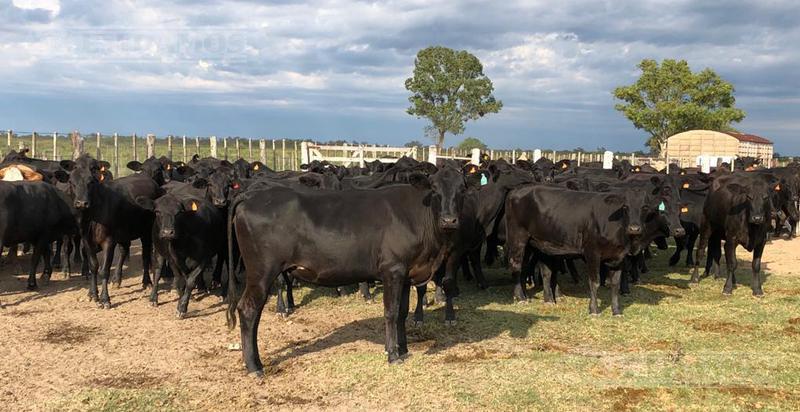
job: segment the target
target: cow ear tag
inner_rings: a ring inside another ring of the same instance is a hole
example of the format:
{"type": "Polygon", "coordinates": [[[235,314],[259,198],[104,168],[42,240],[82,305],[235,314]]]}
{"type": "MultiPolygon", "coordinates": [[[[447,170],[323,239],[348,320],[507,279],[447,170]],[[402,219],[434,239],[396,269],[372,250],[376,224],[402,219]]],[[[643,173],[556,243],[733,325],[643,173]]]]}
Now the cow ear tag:
{"type": "Polygon", "coordinates": [[[253,168],[255,170],[259,170],[259,165],[257,164],[255,164],[253,168]]]}
{"type": "Polygon", "coordinates": [[[192,211],[196,211],[198,210],[198,206],[197,206],[196,202],[192,201],[191,205],[191,209],[192,211]]]}
{"type": "Polygon", "coordinates": [[[660,212],[664,212],[666,209],[665,203],[663,201],[659,204],[658,209],[660,212]]]}
{"type": "Polygon", "coordinates": [[[99,181],[102,181],[100,182],[104,181],[104,176],[105,175],[101,174],[99,176],[99,181]]]}
{"type": "Polygon", "coordinates": [[[776,185],[774,190],[777,191],[781,191],[781,187],[779,183],[778,185],[776,185]]]}
{"type": "Polygon", "coordinates": [[[480,182],[481,186],[487,185],[488,183],[488,179],[485,174],[481,174],[481,178],[480,182]]]}
{"type": "Polygon", "coordinates": [[[234,182],[236,183],[233,183],[232,187],[234,190],[238,190],[240,187],[239,183],[238,182],[234,182]]]}

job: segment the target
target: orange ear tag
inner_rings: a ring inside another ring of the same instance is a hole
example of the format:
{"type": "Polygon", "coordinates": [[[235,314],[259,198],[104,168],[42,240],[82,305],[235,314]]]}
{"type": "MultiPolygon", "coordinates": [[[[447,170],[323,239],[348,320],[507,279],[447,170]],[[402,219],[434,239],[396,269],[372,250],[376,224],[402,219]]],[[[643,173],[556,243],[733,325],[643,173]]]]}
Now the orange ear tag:
{"type": "Polygon", "coordinates": [[[99,177],[99,181],[102,181],[100,182],[104,181],[105,176],[103,175],[105,174],[100,174],[99,177]]]}
{"type": "Polygon", "coordinates": [[[259,165],[257,164],[255,164],[253,168],[255,170],[259,170],[259,165]]]}
{"type": "Polygon", "coordinates": [[[775,186],[775,191],[781,191],[781,187],[779,183],[778,185],[775,186]]]}
{"type": "Polygon", "coordinates": [[[197,204],[193,201],[191,204],[191,210],[193,211],[197,211],[198,209],[198,208],[197,204]]]}
{"type": "Polygon", "coordinates": [[[688,182],[687,182],[683,183],[683,184],[682,188],[687,189],[691,186],[690,185],[688,182]]]}
{"type": "Polygon", "coordinates": [[[682,207],[681,209],[681,213],[688,213],[689,210],[688,207],[682,207]]]}

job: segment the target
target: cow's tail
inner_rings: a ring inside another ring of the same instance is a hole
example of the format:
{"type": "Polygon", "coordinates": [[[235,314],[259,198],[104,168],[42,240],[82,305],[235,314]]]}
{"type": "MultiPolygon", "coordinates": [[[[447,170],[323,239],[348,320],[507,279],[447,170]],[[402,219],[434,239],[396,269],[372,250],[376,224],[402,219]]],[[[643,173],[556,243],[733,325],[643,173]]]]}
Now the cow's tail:
{"type": "Polygon", "coordinates": [[[241,294],[241,286],[237,275],[238,273],[239,253],[238,244],[236,239],[235,230],[233,223],[236,207],[243,196],[237,196],[231,203],[228,209],[227,224],[228,260],[228,292],[227,297],[228,303],[227,316],[227,326],[231,329],[236,326],[236,311],[241,294]]]}

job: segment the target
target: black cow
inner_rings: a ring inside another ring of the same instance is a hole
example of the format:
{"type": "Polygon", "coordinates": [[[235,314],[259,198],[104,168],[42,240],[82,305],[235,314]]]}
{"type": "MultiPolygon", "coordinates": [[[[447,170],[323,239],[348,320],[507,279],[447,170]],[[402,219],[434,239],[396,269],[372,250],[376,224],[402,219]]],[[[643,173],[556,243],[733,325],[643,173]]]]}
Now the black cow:
{"type": "Polygon", "coordinates": [[[151,231],[154,215],[151,211],[141,206],[150,204],[160,193],[159,187],[151,177],[138,174],[124,177],[105,184],[99,184],[100,166],[97,161],[85,154],[75,161],[62,161],[62,167],[71,171],[68,175],[62,172],[56,174],[60,181],[69,181],[69,190],[74,199],[75,208],[80,211],[80,231],[84,250],[88,258],[90,281],[89,296],[91,300],[97,300],[102,308],[111,308],[108,292],[108,282],[115,249],[118,244],[128,246],[132,240],[141,238],[142,248],[143,276],[143,287],[148,287],[151,283],[149,274],[152,248],[151,231]],[[102,278],[102,292],[98,298],[97,281],[99,266],[96,253],[101,249],[103,253],[102,278]]]}
{"type": "Polygon", "coordinates": [[[752,253],[752,275],[751,288],[754,296],[763,296],[762,283],[760,272],[761,266],[761,259],[775,212],[772,199],[779,181],[773,174],[743,174],[737,173],[715,179],[705,202],[703,212],[704,217],[701,229],[692,281],[699,281],[698,263],[702,260],[707,244],[708,252],[704,277],[713,272],[717,276],[721,254],[721,241],[725,240],[725,251],[727,271],[727,280],[723,289],[723,294],[731,294],[736,283],[735,272],[737,261],[735,250],[740,245],[752,253]]]}
{"type": "Polygon", "coordinates": [[[48,280],[52,272],[51,259],[51,243],[67,235],[74,235],[77,231],[77,224],[70,208],[66,201],[66,197],[53,186],[44,182],[21,182],[0,182],[0,250],[5,246],[11,246],[21,243],[29,243],[33,245],[33,253],[31,259],[31,266],[27,285],[28,289],[35,289],[37,285],[35,276],[40,260],[44,260],[43,280],[48,280]]]}
{"type": "Polygon", "coordinates": [[[409,287],[427,282],[448,255],[452,235],[459,227],[458,215],[467,187],[462,170],[446,167],[429,178],[422,175],[411,176],[412,185],[399,185],[373,190],[299,192],[286,188],[274,188],[246,193],[236,198],[231,207],[231,223],[246,271],[246,288],[239,299],[236,286],[229,289],[229,326],[235,324],[237,309],[241,322],[241,336],[244,361],[249,372],[263,377],[263,366],[258,355],[257,340],[258,323],[270,289],[278,275],[287,271],[301,280],[325,286],[338,286],[379,279],[383,283],[386,338],[386,350],[390,364],[401,360],[408,352],[404,321],[409,311],[409,287]],[[344,216],[357,216],[352,221],[344,216]]]}
{"type": "Polygon", "coordinates": [[[159,186],[162,186],[169,181],[171,177],[171,173],[167,174],[166,166],[168,163],[154,157],[150,157],[143,162],[135,161],[130,161],[127,165],[128,168],[133,171],[138,172],[153,179],[159,186]]]}
{"type": "Polygon", "coordinates": [[[612,311],[614,315],[620,315],[619,300],[619,289],[622,263],[627,254],[637,254],[643,246],[638,238],[643,234],[645,222],[653,213],[657,213],[657,207],[642,189],[631,189],[618,194],[578,192],[558,187],[533,185],[511,190],[506,201],[506,218],[507,244],[509,263],[515,285],[514,298],[524,302],[527,298],[524,288],[524,280],[521,274],[523,264],[530,259],[526,254],[538,252],[551,256],[568,257],[582,257],[586,262],[589,280],[591,298],[589,306],[589,314],[598,315],[597,296],[600,266],[605,263],[611,270],[612,311]]]}
{"type": "Polygon", "coordinates": [[[179,318],[183,318],[187,311],[189,298],[198,278],[202,276],[203,271],[211,262],[212,258],[216,255],[218,263],[223,261],[226,253],[225,226],[226,215],[204,198],[172,192],[156,199],[153,205],[156,218],[152,234],[157,254],[157,262],[150,299],[152,306],[158,306],[158,286],[163,266],[166,261],[182,285],[181,297],[178,303],[177,314],[179,318]]]}

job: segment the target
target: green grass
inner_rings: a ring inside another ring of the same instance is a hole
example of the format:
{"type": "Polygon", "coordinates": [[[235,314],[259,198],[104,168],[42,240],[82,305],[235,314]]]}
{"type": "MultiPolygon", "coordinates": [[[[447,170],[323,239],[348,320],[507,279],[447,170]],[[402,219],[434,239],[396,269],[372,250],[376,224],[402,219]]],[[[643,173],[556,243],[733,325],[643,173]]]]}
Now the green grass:
{"type": "Polygon", "coordinates": [[[86,411],[109,412],[140,412],[153,411],[166,412],[186,410],[183,397],[179,392],[166,389],[131,389],[104,388],[100,389],[87,389],[72,393],[47,405],[45,409],[55,411],[86,411]]]}
{"type": "MultiPolygon", "coordinates": [[[[506,270],[490,269],[487,274],[494,286],[487,291],[478,291],[471,282],[460,281],[462,294],[457,303],[458,325],[444,327],[442,307],[426,308],[426,323],[420,328],[408,327],[412,357],[401,367],[388,367],[380,351],[352,353],[327,351],[321,361],[306,365],[308,376],[335,377],[323,391],[341,397],[355,390],[370,406],[389,401],[391,405],[412,409],[587,410],[671,409],[692,410],[787,410],[800,408],[800,293],[795,276],[770,273],[765,284],[766,298],[753,298],[749,289],[749,262],[741,261],[737,277],[740,284],[731,297],[721,295],[722,280],[704,279],[697,286],[689,283],[688,269],[665,267],[669,250],[653,259],[641,285],[632,286],[632,295],[623,298],[624,317],[611,317],[608,289],[601,289],[601,317],[589,317],[586,284],[573,285],[566,275],[559,280],[564,292],[555,307],[542,304],[540,290],[529,304],[513,304],[506,270]]],[[[364,305],[358,297],[340,299],[303,287],[296,298],[298,302],[310,294],[315,297],[299,311],[310,317],[332,313],[356,313],[361,320],[341,327],[330,334],[313,339],[309,354],[365,338],[382,344],[382,305],[364,305]]],[[[288,358],[303,357],[303,349],[288,358]]]]}

